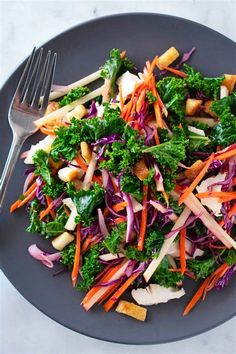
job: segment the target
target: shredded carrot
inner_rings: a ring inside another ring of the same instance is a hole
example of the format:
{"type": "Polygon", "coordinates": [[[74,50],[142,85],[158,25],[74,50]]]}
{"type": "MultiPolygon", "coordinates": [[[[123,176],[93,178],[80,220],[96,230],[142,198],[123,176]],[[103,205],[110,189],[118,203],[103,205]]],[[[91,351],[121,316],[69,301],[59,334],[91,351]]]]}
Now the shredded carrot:
{"type": "MultiPolygon", "coordinates": [[[[52,198],[51,198],[48,196],[46,196],[47,205],[49,206],[53,201],[52,198]]],[[[56,215],[55,211],[51,209],[50,211],[49,211],[51,216],[53,220],[55,219],[56,215]]]]}
{"type": "Polygon", "coordinates": [[[132,107],[135,94],[138,87],[138,84],[135,84],[135,86],[131,96],[130,100],[128,104],[127,110],[124,118],[125,118],[126,121],[128,121],[128,119],[130,116],[131,111],[132,107]]]}
{"type": "Polygon", "coordinates": [[[169,201],[168,194],[164,191],[161,192],[164,198],[167,205],[168,208],[169,206],[169,201]]]}
{"type": "Polygon", "coordinates": [[[99,298],[98,304],[100,304],[108,298],[120,285],[122,281],[119,281],[110,286],[100,299],[99,298]]]}
{"type": "Polygon", "coordinates": [[[136,111],[139,113],[143,105],[146,95],[146,89],[144,88],[141,93],[136,103],[136,111]]]}
{"type": "Polygon", "coordinates": [[[156,95],[158,103],[162,111],[162,112],[165,116],[166,118],[168,115],[168,111],[165,105],[161,99],[161,98],[157,90],[156,91],[156,95]]]}
{"type": "MultiPolygon", "coordinates": [[[[38,187],[36,187],[26,196],[25,197],[25,198],[19,202],[19,204],[14,208],[19,208],[26,204],[28,202],[33,198],[35,197],[36,193],[36,188],[38,187]]],[[[10,208],[10,212],[12,212],[16,209],[10,208]]],[[[14,204],[16,204],[15,202],[14,204]]]]}
{"type": "Polygon", "coordinates": [[[138,243],[137,247],[139,251],[142,251],[144,246],[144,242],[145,238],[147,221],[147,210],[148,212],[147,205],[148,187],[149,186],[144,184],[143,187],[143,191],[144,195],[142,203],[143,209],[142,208],[141,220],[140,231],[139,236],[138,243]]]}
{"type": "MultiPolygon", "coordinates": [[[[28,196],[32,191],[36,191],[37,185],[37,184],[38,183],[34,182],[23,195],[24,200],[19,199],[11,205],[10,210],[11,213],[15,211],[15,209],[19,208],[20,206],[19,206],[22,202],[23,201],[25,200],[26,196],[28,196]]],[[[22,206],[23,205],[25,204],[20,205],[22,206]]]]}
{"type": "MultiPolygon", "coordinates": [[[[85,172],[87,171],[88,167],[80,155],[79,153],[78,155],[75,159],[81,169],[85,172]]],[[[102,181],[101,177],[100,177],[93,175],[92,179],[94,183],[95,182],[96,182],[100,185],[102,185],[102,181]]]]}
{"type": "Polygon", "coordinates": [[[227,270],[229,266],[225,263],[220,266],[220,267],[216,269],[216,271],[212,273],[209,277],[206,278],[200,287],[195,294],[186,307],[183,313],[183,316],[187,315],[201,298],[204,297],[205,299],[207,288],[212,279],[218,274],[222,274],[222,270],[223,271],[227,270]]]}
{"type": "Polygon", "coordinates": [[[81,244],[81,228],[80,224],[77,225],[76,236],[76,247],[74,261],[72,273],[71,275],[73,287],[75,287],[77,278],[79,271],[80,256],[81,244]]]}
{"type": "Polygon", "coordinates": [[[232,218],[233,215],[236,215],[236,204],[234,204],[228,213],[229,218],[232,218]]]}
{"type": "Polygon", "coordinates": [[[125,222],[125,217],[123,218],[124,217],[119,217],[113,220],[116,222],[114,223],[118,224],[124,222],[125,222]]]}
{"type": "Polygon", "coordinates": [[[233,149],[222,153],[218,155],[219,154],[216,154],[215,159],[218,160],[223,160],[229,158],[233,156],[236,156],[236,149],[233,149]]]}
{"type": "Polygon", "coordinates": [[[64,210],[67,216],[69,217],[70,216],[70,212],[64,204],[64,210]]]}
{"type": "Polygon", "coordinates": [[[104,305],[103,307],[106,312],[108,312],[119,298],[126,290],[132,283],[140,274],[142,272],[137,272],[129,277],[121,286],[104,305]]]}
{"type": "Polygon", "coordinates": [[[122,90],[122,86],[120,85],[119,84],[119,89],[120,103],[121,110],[123,110],[124,106],[124,102],[122,90]]]}
{"type": "Polygon", "coordinates": [[[53,129],[49,129],[42,126],[42,127],[39,128],[39,129],[43,134],[51,136],[55,136],[55,130],[53,129]]]}
{"type": "Polygon", "coordinates": [[[186,251],[185,247],[186,239],[186,228],[184,228],[180,230],[179,246],[180,248],[180,262],[181,274],[185,274],[184,273],[186,269],[186,257],[185,253],[186,251]]]}
{"type": "Polygon", "coordinates": [[[211,243],[209,244],[211,248],[218,249],[227,249],[227,247],[222,245],[223,246],[217,245],[215,245],[211,243]]]}
{"type": "Polygon", "coordinates": [[[112,206],[112,209],[116,212],[118,212],[122,210],[127,206],[127,202],[121,202],[119,203],[118,203],[112,206]]]}
{"type": "Polygon", "coordinates": [[[41,220],[50,213],[51,210],[53,206],[53,202],[51,202],[46,209],[41,211],[40,214],[40,220],[41,220]]]}
{"type": "Polygon", "coordinates": [[[180,206],[191,193],[196,187],[205,175],[210,165],[214,159],[214,152],[206,162],[204,166],[200,172],[190,185],[180,197],[179,200],[179,204],[180,206]]]}
{"type": "Polygon", "coordinates": [[[103,214],[105,219],[107,217],[109,213],[109,209],[107,207],[105,208],[103,214]]]}
{"type": "Polygon", "coordinates": [[[159,145],[160,143],[158,133],[156,125],[154,128],[154,136],[156,145],[159,145]]]}
{"type": "MultiPolygon", "coordinates": [[[[99,281],[100,283],[103,282],[109,281],[112,276],[116,274],[116,273],[124,264],[124,262],[121,263],[110,269],[108,271],[99,281]]],[[[99,291],[100,287],[101,286],[96,285],[94,286],[93,286],[85,296],[81,303],[81,304],[85,304],[89,301],[90,301],[93,296],[99,291]]]]}
{"type": "Polygon", "coordinates": [[[163,69],[171,72],[181,77],[186,78],[187,76],[187,74],[182,71],[166,66],[162,66],[163,69]]]}
{"type": "Polygon", "coordinates": [[[91,234],[89,234],[83,243],[82,248],[82,253],[85,253],[87,251],[92,239],[93,235],[91,234]]]}
{"type": "Polygon", "coordinates": [[[151,64],[150,63],[150,67],[148,69],[148,73],[150,76],[153,72],[157,63],[158,58],[159,57],[155,56],[151,64]]]}
{"type": "Polygon", "coordinates": [[[220,192],[208,191],[210,192],[196,193],[198,194],[194,195],[200,199],[205,198],[217,198],[221,200],[228,201],[230,201],[236,199],[236,192],[220,192]]]}
{"type": "MultiPolygon", "coordinates": [[[[164,128],[164,123],[162,117],[162,115],[159,102],[158,103],[158,99],[154,102],[153,107],[154,105],[154,109],[157,125],[158,128],[164,128]]],[[[157,91],[155,85],[155,79],[153,75],[150,80],[150,88],[153,95],[157,98],[157,91]]]]}

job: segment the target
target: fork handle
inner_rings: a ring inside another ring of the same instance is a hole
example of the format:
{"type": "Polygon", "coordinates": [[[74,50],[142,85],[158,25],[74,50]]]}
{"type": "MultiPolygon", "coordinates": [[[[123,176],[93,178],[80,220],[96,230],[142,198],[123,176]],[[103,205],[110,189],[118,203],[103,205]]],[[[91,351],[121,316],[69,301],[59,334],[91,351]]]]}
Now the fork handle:
{"type": "Polygon", "coordinates": [[[15,134],[13,134],[13,138],[11,146],[3,171],[0,182],[0,209],[2,206],[3,202],[8,184],[12,175],[14,168],[15,165],[18,158],[19,153],[24,142],[26,138],[23,136],[19,136],[15,134]]]}

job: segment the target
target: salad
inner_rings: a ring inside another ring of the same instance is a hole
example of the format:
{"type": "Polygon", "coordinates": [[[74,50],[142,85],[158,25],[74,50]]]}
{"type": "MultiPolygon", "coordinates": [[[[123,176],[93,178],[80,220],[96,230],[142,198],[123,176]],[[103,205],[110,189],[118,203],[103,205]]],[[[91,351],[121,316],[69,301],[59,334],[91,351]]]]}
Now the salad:
{"type": "Polygon", "coordinates": [[[212,78],[203,76],[199,71],[186,63],[194,52],[195,48],[182,55],[173,46],[163,54],[146,63],[140,73],[124,52],[114,48],[100,70],[68,86],[53,85],[46,114],[34,123],[45,137],[21,155],[28,167],[22,195],[10,207],[11,213],[24,206],[29,216],[29,225],[26,232],[41,234],[55,249],[55,253],[48,253],[33,244],[28,249],[30,255],[51,269],[56,261],[61,263],[61,271],[68,269],[71,273],[72,286],[85,292],[81,305],[87,310],[98,304],[108,311],[118,304],[116,311],[144,321],[148,310],[144,306],[157,304],[180,298],[185,295],[184,284],[186,278],[190,278],[194,287],[196,281],[202,279],[200,287],[182,312],[184,316],[190,312],[199,300],[204,299],[211,289],[221,290],[228,284],[236,270],[236,96],[235,89],[236,75],[227,74],[212,78]],[[104,80],[101,86],[92,91],[86,86],[100,79],[104,80]],[[121,300],[127,289],[135,302],[121,300]]]}

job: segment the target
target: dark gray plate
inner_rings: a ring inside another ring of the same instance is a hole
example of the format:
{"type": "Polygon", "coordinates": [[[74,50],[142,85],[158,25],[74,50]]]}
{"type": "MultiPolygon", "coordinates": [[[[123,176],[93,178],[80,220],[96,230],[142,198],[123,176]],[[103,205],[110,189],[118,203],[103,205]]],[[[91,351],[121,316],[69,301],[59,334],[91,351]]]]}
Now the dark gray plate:
{"type": "MultiPolygon", "coordinates": [[[[28,220],[25,210],[20,210],[10,216],[9,211],[9,205],[21,194],[25,167],[21,160],[16,166],[7,194],[5,206],[1,215],[0,234],[0,257],[1,267],[6,276],[24,297],[45,314],[67,327],[86,335],[96,338],[115,342],[133,344],[153,344],[173,341],[189,337],[201,333],[214,327],[231,318],[235,312],[236,283],[235,278],[223,292],[212,291],[205,302],[200,303],[187,317],[182,318],[181,314],[186,304],[198,286],[190,281],[185,284],[187,295],[181,299],[149,308],[146,323],[141,323],[112,311],[106,315],[101,308],[95,308],[86,313],[79,304],[83,295],[72,288],[69,272],[53,278],[52,274],[61,267],[59,265],[51,270],[31,258],[28,254],[27,249],[30,244],[35,243],[41,248],[52,251],[48,241],[44,240],[39,235],[32,235],[25,232],[28,220]]],[[[58,53],[58,62],[55,79],[55,83],[62,84],[68,84],[96,70],[104,62],[111,48],[118,48],[125,49],[140,69],[147,58],[151,58],[173,45],[183,52],[196,45],[197,49],[190,63],[207,75],[216,75],[235,72],[236,47],[232,41],[218,33],[204,26],[179,18],[164,15],[152,14],[127,14],[107,17],[88,22],[61,34],[44,45],[45,49],[52,49],[58,53]]],[[[23,67],[23,63],[13,74],[5,84],[0,95],[0,102],[1,122],[0,137],[1,171],[9,149],[11,140],[11,133],[7,120],[7,111],[23,67]]],[[[38,140],[36,135],[25,143],[24,150],[38,140]]]]}

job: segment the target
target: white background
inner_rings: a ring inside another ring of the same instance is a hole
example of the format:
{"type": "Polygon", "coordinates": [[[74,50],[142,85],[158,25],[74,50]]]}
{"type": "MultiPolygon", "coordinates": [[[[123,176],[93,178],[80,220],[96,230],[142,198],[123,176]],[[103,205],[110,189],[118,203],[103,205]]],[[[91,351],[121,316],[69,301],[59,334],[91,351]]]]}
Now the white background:
{"type": "MultiPolygon", "coordinates": [[[[236,37],[236,0],[223,1],[219,0],[208,1],[200,0],[128,1],[121,0],[113,1],[32,1],[0,1],[0,86],[21,61],[28,55],[34,46],[38,46],[60,32],[81,22],[97,17],[114,13],[141,11],[165,13],[187,18],[204,24],[222,33],[235,41],[236,37]]],[[[131,346],[112,344],[88,338],[73,332],[52,321],[33,307],[15,290],[2,273],[0,273],[0,354],[70,354],[74,353],[89,354],[116,354],[120,353],[127,354],[173,353],[178,354],[232,354],[236,353],[235,331],[236,327],[236,320],[234,319],[209,332],[190,339],[175,343],[151,346],[131,346]]],[[[231,59],[236,62],[236,58],[231,59]]]]}

